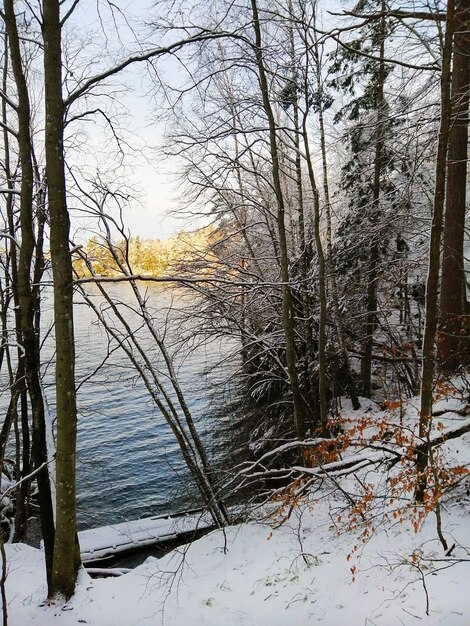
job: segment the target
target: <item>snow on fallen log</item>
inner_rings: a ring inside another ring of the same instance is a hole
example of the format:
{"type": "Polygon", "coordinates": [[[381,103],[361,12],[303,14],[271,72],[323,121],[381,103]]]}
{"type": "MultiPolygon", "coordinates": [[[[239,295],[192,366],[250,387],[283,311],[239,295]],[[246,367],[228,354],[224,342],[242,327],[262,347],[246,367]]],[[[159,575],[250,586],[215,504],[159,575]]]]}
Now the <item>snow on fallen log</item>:
{"type": "Polygon", "coordinates": [[[202,511],[196,511],[188,514],[173,516],[159,516],[141,519],[78,532],[82,562],[86,563],[103,559],[118,554],[135,550],[144,547],[163,543],[175,540],[188,534],[215,527],[211,515],[202,511]]]}
{"type": "Polygon", "coordinates": [[[443,415],[446,413],[456,413],[461,416],[468,415],[470,410],[470,406],[469,403],[458,398],[450,397],[445,397],[433,404],[432,416],[437,417],[443,415]]]}
{"type": "Polygon", "coordinates": [[[91,567],[87,567],[86,570],[88,574],[92,577],[118,577],[131,572],[134,570],[127,568],[105,568],[91,567]]]}

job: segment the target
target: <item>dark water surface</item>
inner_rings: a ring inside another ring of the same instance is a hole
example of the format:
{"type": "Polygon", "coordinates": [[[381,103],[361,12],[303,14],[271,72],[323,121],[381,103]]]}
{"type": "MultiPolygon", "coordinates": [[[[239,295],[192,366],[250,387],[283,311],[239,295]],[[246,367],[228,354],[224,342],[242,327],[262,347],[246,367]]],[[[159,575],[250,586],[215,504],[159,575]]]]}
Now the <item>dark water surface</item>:
{"type": "MultiPolygon", "coordinates": [[[[79,418],[78,441],[78,512],[79,528],[84,529],[162,513],[173,513],[198,504],[199,500],[171,430],[155,406],[122,350],[114,351],[102,366],[108,350],[108,342],[104,329],[96,323],[96,314],[77,297],[75,316],[79,418]]],[[[223,446],[224,431],[230,422],[230,414],[225,414],[223,408],[238,392],[234,383],[228,386],[224,382],[235,378],[238,365],[235,342],[215,341],[192,347],[191,351],[177,353],[175,359],[179,380],[201,436],[211,455],[216,458],[223,446]]],[[[176,350],[176,341],[187,327],[170,308],[177,306],[178,293],[145,284],[143,288],[157,326],[166,327],[166,340],[172,351],[176,350]]],[[[133,330],[140,336],[154,365],[161,367],[161,359],[148,333],[141,328],[141,318],[127,306],[135,303],[130,287],[120,283],[108,289],[123,303],[120,307],[133,330]]],[[[44,380],[50,411],[53,416],[53,366],[46,369],[44,380]]],[[[93,286],[88,291],[98,305],[105,308],[104,299],[93,286]]],[[[53,355],[52,333],[46,342],[44,355],[53,355]]],[[[44,326],[51,317],[46,294],[45,299],[44,326]]]]}

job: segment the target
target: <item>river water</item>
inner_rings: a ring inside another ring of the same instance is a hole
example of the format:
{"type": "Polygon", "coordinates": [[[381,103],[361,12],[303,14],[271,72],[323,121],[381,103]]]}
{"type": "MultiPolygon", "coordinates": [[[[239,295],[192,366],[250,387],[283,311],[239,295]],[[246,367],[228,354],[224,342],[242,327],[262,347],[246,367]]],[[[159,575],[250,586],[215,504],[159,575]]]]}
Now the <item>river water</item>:
{"type": "MultiPolygon", "coordinates": [[[[177,512],[199,504],[199,498],[171,431],[123,352],[119,349],[106,356],[110,351],[105,330],[97,323],[95,314],[78,295],[74,315],[76,339],[79,424],[78,431],[78,518],[79,530],[159,514],[177,512]]],[[[200,343],[192,342],[191,350],[175,350],[180,335],[188,329],[188,323],[183,323],[176,312],[181,302],[187,303],[180,293],[145,283],[140,287],[157,326],[166,333],[166,344],[176,353],[174,358],[179,380],[199,432],[213,459],[220,461],[231,420],[229,405],[237,395],[236,374],[238,366],[235,343],[229,340],[200,343]]],[[[123,283],[109,287],[134,332],[140,337],[153,363],[160,368],[161,361],[153,341],[141,326],[141,319],[131,308],[135,302],[130,286],[123,283]]],[[[50,412],[54,416],[53,364],[44,367],[44,386],[50,412]]],[[[96,287],[86,289],[94,301],[112,321],[112,317],[96,287]]],[[[52,317],[50,293],[44,296],[43,327],[47,328],[52,317]]],[[[44,362],[53,355],[54,345],[52,332],[43,345],[44,362]]]]}

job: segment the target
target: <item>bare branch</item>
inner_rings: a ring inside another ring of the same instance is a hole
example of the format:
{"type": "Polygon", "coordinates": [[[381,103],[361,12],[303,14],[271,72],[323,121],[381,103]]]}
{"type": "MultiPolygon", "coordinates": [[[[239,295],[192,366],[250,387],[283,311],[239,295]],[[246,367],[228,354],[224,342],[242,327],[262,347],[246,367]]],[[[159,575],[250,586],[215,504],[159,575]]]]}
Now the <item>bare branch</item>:
{"type": "MultiPolygon", "coordinates": [[[[97,84],[110,77],[117,74],[132,64],[148,61],[156,57],[173,52],[175,52],[184,46],[191,43],[199,43],[229,36],[228,32],[204,32],[195,35],[162,47],[157,48],[145,53],[131,56],[111,68],[88,79],[65,99],[64,106],[68,107],[81,96],[97,84]]],[[[235,36],[231,33],[230,36],[235,36]]]]}
{"type": "Polygon", "coordinates": [[[18,138],[18,132],[6,124],[4,122],[0,121],[0,128],[2,128],[11,134],[16,138],[18,138]]]}
{"type": "Polygon", "coordinates": [[[432,21],[439,21],[444,22],[446,18],[445,12],[408,11],[398,10],[388,10],[386,11],[381,11],[367,14],[350,11],[346,11],[339,13],[328,11],[329,14],[336,17],[353,17],[368,20],[377,20],[383,17],[402,19],[410,19],[432,21]]]}
{"type": "Polygon", "coordinates": [[[0,98],[4,100],[12,109],[17,110],[18,108],[18,104],[11,99],[5,92],[3,89],[0,89],[0,98]]]}
{"type": "Polygon", "coordinates": [[[73,4],[72,5],[62,19],[60,23],[60,24],[62,28],[65,23],[73,13],[78,4],[79,4],[80,0],[74,0],[73,4]]]}
{"type": "Polygon", "coordinates": [[[0,495],[0,502],[7,496],[12,492],[16,490],[19,486],[25,482],[30,480],[49,464],[53,462],[53,460],[51,460],[43,463],[29,474],[25,476],[18,481],[4,492],[0,495]]]}
{"type": "MultiPolygon", "coordinates": [[[[440,71],[438,64],[434,62],[430,64],[418,65],[409,63],[395,59],[385,58],[384,63],[422,71],[440,71]]],[[[340,37],[331,33],[332,39],[338,43],[342,47],[350,52],[362,57],[374,60],[380,60],[377,56],[361,51],[343,42],[340,37]]]]}

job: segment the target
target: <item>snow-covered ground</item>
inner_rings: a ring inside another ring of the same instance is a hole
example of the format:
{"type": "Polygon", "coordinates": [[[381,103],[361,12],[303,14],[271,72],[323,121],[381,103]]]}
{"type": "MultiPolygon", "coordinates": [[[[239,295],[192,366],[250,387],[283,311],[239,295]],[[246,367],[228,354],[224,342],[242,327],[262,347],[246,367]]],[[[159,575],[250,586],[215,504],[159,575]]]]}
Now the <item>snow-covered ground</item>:
{"type": "MultiPolygon", "coordinates": [[[[439,624],[447,626],[470,624],[470,501],[467,478],[463,476],[460,486],[442,497],[442,530],[449,547],[456,545],[447,557],[437,534],[436,517],[431,511],[415,533],[411,521],[412,509],[393,516],[394,505],[380,501],[390,477],[402,471],[399,466],[386,475],[375,464],[361,469],[357,475],[343,475],[312,484],[312,491],[295,506],[289,519],[279,526],[282,515],[278,513],[268,520],[244,524],[217,531],[160,559],[151,558],[131,572],[117,578],[93,579],[81,571],[75,596],[66,604],[47,605],[43,557],[40,551],[24,545],[7,545],[8,576],[6,584],[10,626],[44,626],[88,624],[94,626],[204,626],[312,625],[318,623],[333,626],[439,624]],[[372,485],[376,496],[371,502],[365,499],[365,524],[358,513],[351,518],[352,501],[363,501],[366,485],[372,485]]],[[[465,421],[465,404],[452,400],[438,405],[440,429],[450,429],[465,421]]],[[[468,433],[445,444],[447,464],[467,465],[470,460],[470,437],[468,433]]],[[[406,428],[416,417],[416,402],[410,401],[400,419],[406,428]]],[[[381,412],[371,402],[369,414],[380,418],[381,412]]],[[[351,417],[358,417],[361,412],[344,411],[351,417]]],[[[398,424],[400,417],[396,408],[391,408],[398,424]]]]}

